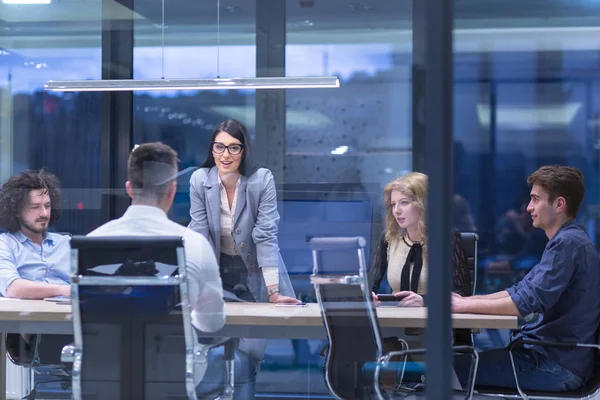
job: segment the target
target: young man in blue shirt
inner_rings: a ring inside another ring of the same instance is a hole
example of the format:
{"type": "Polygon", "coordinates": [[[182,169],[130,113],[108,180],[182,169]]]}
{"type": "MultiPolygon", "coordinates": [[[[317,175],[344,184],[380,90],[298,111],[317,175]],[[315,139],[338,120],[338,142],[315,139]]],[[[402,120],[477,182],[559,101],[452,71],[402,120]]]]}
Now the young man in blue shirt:
{"type": "MultiPolygon", "coordinates": [[[[454,313],[473,313],[534,317],[523,326],[517,336],[544,341],[591,344],[596,343],[596,335],[600,321],[600,261],[598,253],[586,232],[575,224],[575,218],[585,192],[583,175],[576,168],[561,166],[544,166],[532,174],[527,181],[531,185],[530,200],[527,210],[531,216],[534,227],[544,230],[549,240],[540,261],[522,280],[506,290],[488,295],[465,298],[452,294],[452,308],[454,313]]],[[[594,348],[579,347],[571,348],[530,345],[513,349],[513,356],[521,389],[559,392],[573,390],[581,386],[590,376],[594,368],[594,348]]],[[[516,383],[507,349],[497,349],[480,353],[476,384],[516,388],[516,383]]],[[[470,360],[457,356],[455,368],[462,385],[466,383],[470,360]]]]}
{"type": "Polygon", "coordinates": [[[28,299],[40,299],[57,296],[70,296],[70,252],[69,237],[47,231],[49,226],[56,222],[61,214],[59,181],[56,176],[45,171],[33,171],[29,170],[16,175],[5,182],[0,191],[0,226],[9,232],[0,235],[0,294],[5,297],[28,299]]]}

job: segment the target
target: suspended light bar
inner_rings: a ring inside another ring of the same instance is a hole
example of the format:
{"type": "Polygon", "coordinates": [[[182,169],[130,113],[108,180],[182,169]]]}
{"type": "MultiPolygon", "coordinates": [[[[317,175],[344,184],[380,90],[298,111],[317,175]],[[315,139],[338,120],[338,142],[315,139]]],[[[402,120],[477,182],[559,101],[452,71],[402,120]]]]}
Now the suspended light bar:
{"type": "Polygon", "coordinates": [[[77,91],[145,91],[176,90],[228,90],[251,89],[296,89],[319,88],[337,88],[340,84],[337,76],[323,76],[321,77],[274,77],[240,78],[192,79],[162,79],[140,80],[88,80],[66,81],[48,81],[45,85],[45,90],[66,92],[77,91]]]}

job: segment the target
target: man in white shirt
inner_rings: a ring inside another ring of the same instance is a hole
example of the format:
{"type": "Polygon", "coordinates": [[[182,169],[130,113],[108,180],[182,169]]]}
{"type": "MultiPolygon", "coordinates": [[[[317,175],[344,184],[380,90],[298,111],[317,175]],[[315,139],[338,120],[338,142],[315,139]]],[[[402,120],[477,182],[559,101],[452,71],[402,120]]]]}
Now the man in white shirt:
{"type": "Polygon", "coordinates": [[[214,332],[222,328],[225,322],[225,317],[222,284],[216,258],[208,241],[199,234],[168,219],[167,214],[172,205],[176,191],[177,163],[177,154],[171,147],[158,142],[141,144],[131,152],[128,162],[128,180],[125,186],[132,203],[121,218],[108,222],[92,232],[87,236],[180,236],[184,238],[185,255],[188,279],[189,297],[192,308],[192,324],[199,330],[205,332],[214,332]]]}

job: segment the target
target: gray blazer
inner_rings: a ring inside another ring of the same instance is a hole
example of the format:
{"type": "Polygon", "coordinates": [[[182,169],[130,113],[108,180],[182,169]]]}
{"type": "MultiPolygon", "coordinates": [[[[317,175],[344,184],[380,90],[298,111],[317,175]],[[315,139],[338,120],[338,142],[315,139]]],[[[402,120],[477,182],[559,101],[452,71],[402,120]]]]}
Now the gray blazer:
{"type": "MultiPolygon", "coordinates": [[[[236,246],[248,271],[247,286],[256,300],[260,302],[268,302],[268,295],[261,269],[262,266],[279,266],[279,287],[282,295],[296,297],[283,260],[280,254],[277,237],[278,231],[279,215],[277,210],[276,193],[273,175],[268,169],[260,168],[248,178],[242,175],[238,189],[236,209],[233,224],[233,229],[236,246]]],[[[209,241],[219,260],[220,254],[220,190],[218,180],[218,171],[216,167],[202,168],[194,172],[190,180],[190,191],[191,205],[190,209],[191,221],[188,227],[206,237],[209,241]]]]}

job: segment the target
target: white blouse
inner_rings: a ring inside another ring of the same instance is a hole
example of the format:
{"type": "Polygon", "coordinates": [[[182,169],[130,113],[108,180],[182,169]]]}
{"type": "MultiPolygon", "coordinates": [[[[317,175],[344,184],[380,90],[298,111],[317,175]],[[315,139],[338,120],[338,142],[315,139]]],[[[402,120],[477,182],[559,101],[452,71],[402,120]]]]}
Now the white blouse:
{"type": "MultiPolygon", "coordinates": [[[[238,190],[240,183],[240,177],[237,181],[231,208],[229,206],[226,188],[225,188],[220,177],[218,178],[220,189],[220,211],[221,233],[221,252],[233,256],[239,255],[233,235],[233,220],[235,216],[237,202],[238,190]]],[[[278,267],[276,266],[260,266],[267,287],[279,284],[278,267]]]]}
{"type": "MultiPolygon", "coordinates": [[[[404,266],[413,242],[406,236],[404,240],[400,237],[390,242],[388,246],[388,257],[387,280],[393,291],[393,293],[400,291],[400,287],[402,270],[404,266]]],[[[427,294],[427,278],[428,272],[427,263],[427,259],[424,255],[423,259],[423,263],[418,285],[417,291],[419,295],[427,294]]],[[[414,262],[410,266],[410,277],[412,277],[412,271],[414,267],[414,262]]],[[[411,286],[409,281],[409,287],[411,286]]]]}

